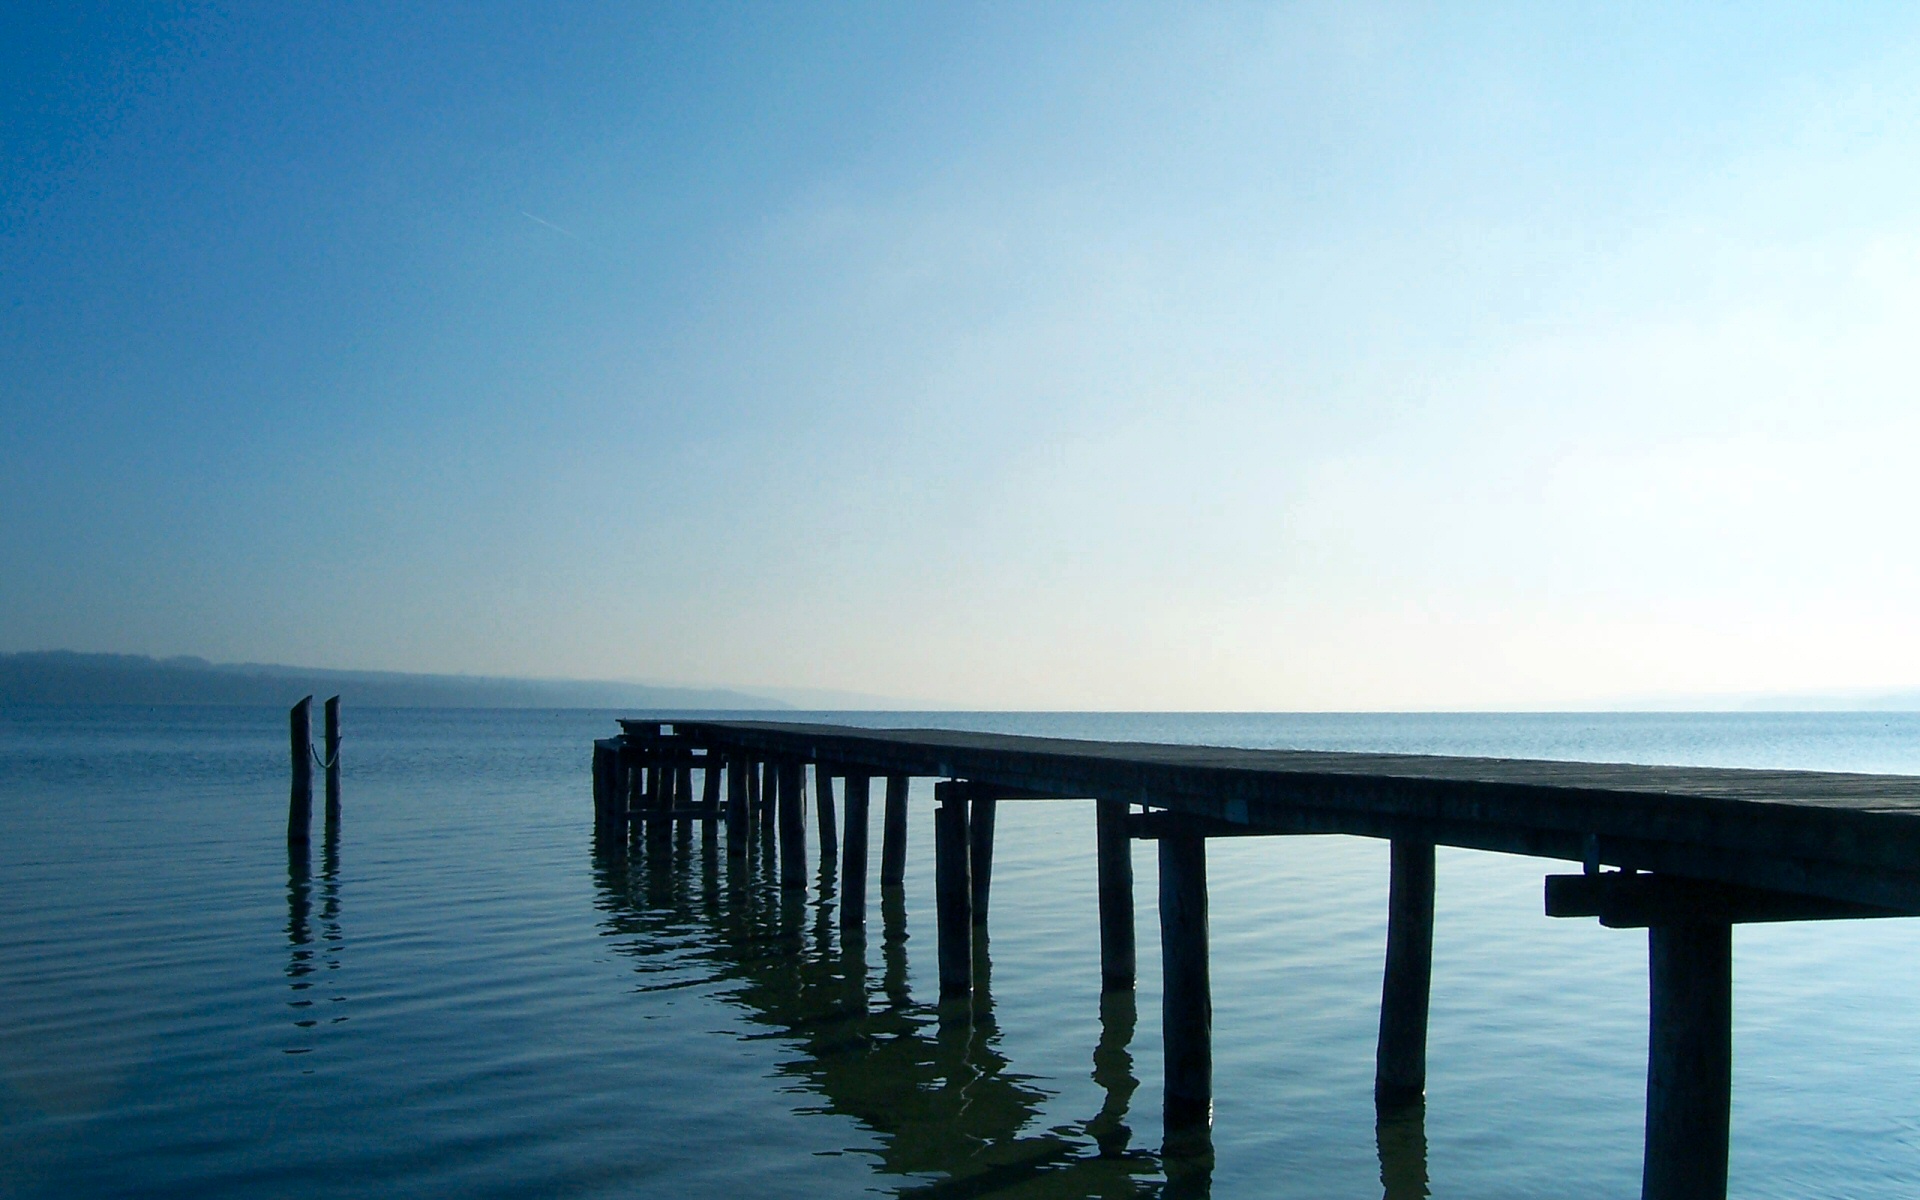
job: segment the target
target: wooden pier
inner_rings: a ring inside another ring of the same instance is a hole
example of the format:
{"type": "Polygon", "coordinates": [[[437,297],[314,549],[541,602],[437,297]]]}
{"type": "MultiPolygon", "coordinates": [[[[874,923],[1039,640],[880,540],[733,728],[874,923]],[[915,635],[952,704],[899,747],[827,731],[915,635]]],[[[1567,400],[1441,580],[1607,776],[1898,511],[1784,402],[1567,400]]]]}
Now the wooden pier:
{"type": "Polygon", "coordinates": [[[808,886],[804,777],[812,767],[821,879],[839,875],[845,936],[863,936],[871,781],[885,779],[881,880],[883,893],[904,878],[908,779],[934,777],[936,923],[942,998],[962,1001],[975,991],[975,931],[988,921],[996,805],[1002,801],[1092,798],[1103,990],[1130,993],[1136,972],[1131,841],[1154,840],[1158,846],[1167,1154],[1205,1153],[1213,1103],[1206,867],[1207,838],[1317,833],[1390,839],[1390,899],[1374,1094],[1384,1120],[1423,1101],[1436,845],[1564,859],[1582,870],[1545,878],[1545,912],[1648,931],[1650,1035],[1642,1196],[1651,1200],[1725,1196],[1731,1071],[1731,926],[1746,922],[1920,915],[1920,778],[1813,772],[1665,767],[1457,757],[1253,750],[768,722],[622,721],[623,733],[594,743],[595,824],[611,840],[668,833],[677,822],[726,823],[729,855],[776,843],[782,887],[808,886]],[[842,780],[843,813],[835,826],[832,780],[842,780]],[[692,797],[691,771],[702,771],[701,797],[692,797]]]}

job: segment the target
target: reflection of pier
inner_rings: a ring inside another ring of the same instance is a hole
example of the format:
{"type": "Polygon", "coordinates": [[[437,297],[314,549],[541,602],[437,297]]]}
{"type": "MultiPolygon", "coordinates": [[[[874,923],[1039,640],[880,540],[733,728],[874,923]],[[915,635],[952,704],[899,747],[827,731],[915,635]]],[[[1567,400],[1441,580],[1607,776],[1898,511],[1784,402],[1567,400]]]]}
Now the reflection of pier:
{"type": "MultiPolygon", "coordinates": [[[[1135,970],[1130,840],[1158,843],[1167,1167],[1207,1160],[1212,1101],[1206,839],[1221,836],[1339,833],[1391,839],[1390,897],[1375,1087],[1383,1181],[1391,1196],[1425,1194],[1424,1133],[1421,1128],[1436,844],[1579,861],[1584,873],[1547,879],[1549,916],[1597,916],[1606,926],[1649,930],[1650,1028],[1643,1196],[1700,1198],[1725,1195],[1731,1068],[1731,926],[1745,922],[1920,914],[1920,780],[1902,777],[1120,744],[938,731],[705,721],[623,723],[624,735],[595,743],[596,824],[607,844],[625,845],[630,829],[666,834],[678,821],[727,822],[729,859],[744,858],[757,838],[779,870],[766,884],[795,903],[808,885],[802,778],[813,764],[823,888],[839,884],[859,901],[841,907],[846,946],[858,946],[864,921],[867,809],[871,781],[886,780],[882,892],[902,869],[908,777],[936,777],[935,878],[940,992],[948,1005],[979,997],[996,804],[1010,799],[1095,798],[1102,976],[1107,992],[1131,993],[1135,970]],[[845,862],[830,795],[834,779],[845,781],[845,862]]],[[[1097,1140],[1125,1125],[1124,1099],[1090,1128],[1097,1140]]]]}
{"type": "Polygon", "coordinates": [[[623,831],[602,830],[595,852],[596,879],[609,934],[624,936],[635,956],[664,952],[729,988],[726,1001],[766,1034],[790,1040],[799,1054],[781,1065],[830,1111],[851,1118],[873,1134],[878,1171],[897,1180],[904,1195],[971,1196],[1040,1181],[1041,1194],[1126,1195],[1149,1192],[1161,1169],[1154,1156],[1130,1149],[1126,1116],[1135,1086],[1128,1045],[1135,1024],[1130,992],[1105,1007],[1092,1073],[1107,1097],[1100,1111],[1083,1125],[1036,1129],[1049,1091],[1013,1071],[1001,1052],[990,987],[990,960],[984,939],[975,947],[970,994],[935,1003],[917,1003],[908,990],[907,917],[902,887],[880,888],[879,939],[871,949],[864,925],[842,929],[833,858],[818,875],[815,904],[804,890],[780,886],[777,859],[743,838],[741,855],[723,854],[715,838],[660,824],[630,846],[623,831]]]}

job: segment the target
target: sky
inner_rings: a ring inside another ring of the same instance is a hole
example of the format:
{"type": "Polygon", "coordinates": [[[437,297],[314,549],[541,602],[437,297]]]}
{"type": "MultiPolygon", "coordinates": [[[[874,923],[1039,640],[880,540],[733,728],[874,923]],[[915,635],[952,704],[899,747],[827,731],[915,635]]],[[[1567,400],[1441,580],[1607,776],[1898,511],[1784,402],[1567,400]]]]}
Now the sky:
{"type": "Polygon", "coordinates": [[[342,667],[842,690],[981,708],[1288,710],[1583,708],[1920,685],[1920,8],[1898,4],[401,5],[11,5],[0,16],[0,652],[62,648],[342,667]]]}

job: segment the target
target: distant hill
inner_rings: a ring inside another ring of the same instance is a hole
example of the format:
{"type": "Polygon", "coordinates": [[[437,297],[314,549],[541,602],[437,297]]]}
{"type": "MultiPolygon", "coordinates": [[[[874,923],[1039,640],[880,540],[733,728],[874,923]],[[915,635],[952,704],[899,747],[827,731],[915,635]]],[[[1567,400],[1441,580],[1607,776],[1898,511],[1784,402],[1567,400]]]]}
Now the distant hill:
{"type": "Polygon", "coordinates": [[[336,670],[265,664],[216,664],[194,657],[156,659],[145,656],[52,651],[0,654],[0,704],[210,704],[289,706],[305,695],[340,695],[351,705],[403,707],[704,709],[711,710],[786,709],[781,700],[723,689],[667,687],[626,683],[336,670]]]}

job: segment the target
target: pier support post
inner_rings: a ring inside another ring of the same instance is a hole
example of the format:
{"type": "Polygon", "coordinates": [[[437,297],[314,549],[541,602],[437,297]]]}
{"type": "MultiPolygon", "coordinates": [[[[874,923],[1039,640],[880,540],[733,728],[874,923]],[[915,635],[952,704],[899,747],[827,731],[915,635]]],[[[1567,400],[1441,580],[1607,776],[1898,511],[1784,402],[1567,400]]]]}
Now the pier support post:
{"type": "Polygon", "coordinates": [[[710,813],[717,817],[721,806],[721,754],[710,748],[702,760],[702,806],[710,813]]]}
{"type": "Polygon", "coordinates": [[[1649,928],[1650,1029],[1642,1200],[1720,1200],[1726,1194],[1731,1070],[1731,924],[1723,922],[1656,924],[1649,928]]]}
{"type": "Polygon", "coordinates": [[[1178,830],[1159,838],[1159,898],[1163,975],[1163,1033],[1165,1064],[1165,1122],[1169,1152],[1204,1145],[1209,1139],[1212,1110],[1211,1073],[1211,1016],[1205,840],[1200,833],[1178,830]]]}
{"type": "Polygon", "coordinates": [[[1125,801],[1096,800],[1096,824],[1099,926],[1103,991],[1133,990],[1136,980],[1136,952],[1133,868],[1127,822],[1129,807],[1125,801]]]}
{"type": "Polygon", "coordinates": [[[727,793],[727,849],[730,857],[743,857],[747,854],[750,836],[749,796],[748,791],[749,765],[737,752],[726,755],[725,766],[727,793]]]}
{"type": "Polygon", "coordinates": [[[775,769],[781,886],[788,889],[804,889],[806,885],[805,828],[802,788],[803,764],[796,760],[780,761],[775,769]]]}
{"type": "Polygon", "coordinates": [[[627,830],[627,791],[624,764],[628,756],[618,739],[595,740],[593,754],[593,788],[597,828],[610,839],[618,837],[624,845],[627,830]]]}
{"type": "Polygon", "coordinates": [[[1430,987],[1436,849],[1430,840],[1396,837],[1391,840],[1389,902],[1385,964],[1376,1061],[1375,1100],[1380,1111],[1398,1110],[1420,1102],[1424,1095],[1430,987]]]}
{"type": "Polygon", "coordinates": [[[841,923],[848,936],[864,936],[866,910],[870,784],[867,776],[849,774],[845,780],[843,794],[845,837],[841,867],[841,923]]]}
{"type": "Polygon", "coordinates": [[[310,839],[313,780],[311,713],[312,697],[308,695],[290,709],[291,785],[287,837],[290,845],[306,845],[310,839]]]}
{"type": "Polygon", "coordinates": [[[986,926],[988,917],[997,801],[989,796],[975,796],[971,801],[969,828],[971,921],[978,926],[986,926]]]}
{"type": "Polygon", "coordinates": [[[323,756],[325,764],[324,786],[325,808],[325,825],[329,835],[337,834],[341,818],[341,783],[339,757],[341,738],[340,715],[340,697],[336,695],[327,699],[323,707],[323,756]]]}
{"type": "Polygon", "coordinates": [[[640,806],[644,823],[650,831],[658,827],[658,811],[670,798],[670,790],[665,781],[659,744],[657,740],[642,749],[633,761],[633,770],[642,776],[640,806]]]}
{"type": "Polygon", "coordinates": [[[831,767],[824,763],[816,763],[814,767],[816,790],[816,812],[820,853],[823,864],[837,853],[838,845],[835,818],[831,767]]]}
{"type": "Polygon", "coordinates": [[[962,797],[942,798],[935,811],[935,874],[940,992],[942,998],[971,995],[973,957],[967,801],[962,797]]]}
{"type": "Polygon", "coordinates": [[[883,850],[880,882],[883,888],[903,885],[906,859],[907,813],[909,778],[903,775],[891,775],[887,777],[883,823],[883,850]]]}

